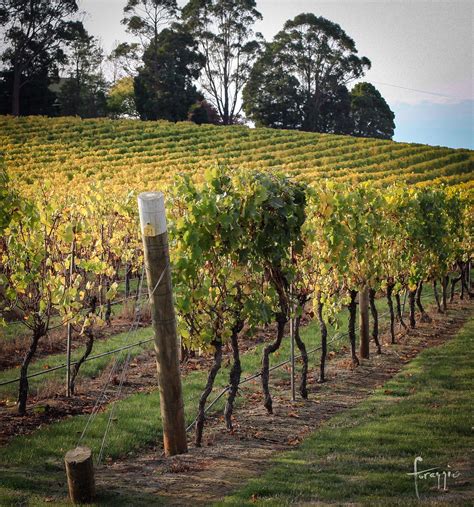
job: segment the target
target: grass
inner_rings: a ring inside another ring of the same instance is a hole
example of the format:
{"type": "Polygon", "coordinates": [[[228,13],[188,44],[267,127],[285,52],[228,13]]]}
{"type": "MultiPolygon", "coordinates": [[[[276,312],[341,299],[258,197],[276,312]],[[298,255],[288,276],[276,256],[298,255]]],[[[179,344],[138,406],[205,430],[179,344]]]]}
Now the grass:
{"type": "MultiPolygon", "coordinates": [[[[150,327],[138,329],[138,330],[132,333],[127,332],[119,333],[110,337],[105,340],[96,340],[91,355],[98,354],[116,349],[129,344],[147,339],[152,337],[152,331],[150,327]]],[[[79,376],[88,377],[90,378],[99,375],[114,359],[112,355],[108,355],[85,363],[81,366],[79,376]]],[[[28,372],[31,374],[61,365],[65,364],[66,358],[64,353],[59,353],[40,358],[33,362],[28,372]]],[[[40,376],[29,379],[30,393],[35,394],[44,384],[59,381],[65,378],[65,369],[60,369],[40,376]]],[[[0,399],[15,397],[19,386],[15,383],[0,387],[0,399]]],[[[20,367],[5,370],[0,372],[0,382],[14,379],[19,377],[20,367]]],[[[152,342],[130,349],[133,358],[144,350],[152,347],[152,342]]],[[[80,347],[72,352],[72,361],[79,359],[83,353],[84,347],[80,347]]],[[[123,361],[128,351],[119,352],[119,361],[123,361]]]]}
{"type": "MultiPolygon", "coordinates": [[[[471,319],[454,339],[439,347],[425,350],[395,377],[368,399],[355,407],[331,419],[319,430],[306,439],[298,449],[279,455],[269,470],[223,501],[220,505],[286,505],[296,503],[328,502],[373,505],[417,505],[413,477],[406,475],[413,471],[415,457],[422,456],[418,471],[437,466],[446,471],[449,464],[452,470],[460,470],[466,480],[472,471],[461,470],[474,446],[472,422],[472,393],[474,389],[474,356],[473,351],[474,319],[471,319]]],[[[432,488],[437,485],[434,479],[417,481],[421,500],[442,502],[442,496],[432,488]]],[[[457,505],[473,505],[469,502],[456,501],[457,505]]],[[[448,485],[454,481],[448,479],[448,485]]]]}
{"type": "MultiPolygon", "coordinates": [[[[140,329],[133,333],[124,332],[113,335],[105,340],[96,340],[91,355],[101,354],[132,343],[141,341],[151,337],[152,333],[151,327],[140,329]]],[[[44,386],[49,386],[57,382],[63,382],[65,375],[65,369],[60,369],[40,376],[31,378],[29,382],[31,394],[35,394],[44,386]]],[[[82,366],[79,374],[78,383],[82,377],[91,378],[98,375],[114,360],[113,356],[105,356],[101,358],[86,362],[82,366]]],[[[46,357],[36,359],[30,364],[29,373],[32,374],[64,364],[66,360],[64,352],[57,354],[51,354],[46,357]]],[[[14,400],[17,394],[17,383],[0,386],[0,399],[14,400]]],[[[0,382],[12,380],[19,377],[20,366],[0,371],[0,382]]],[[[153,346],[151,342],[132,349],[130,356],[134,357],[153,346]]],[[[433,295],[430,288],[426,288],[424,292],[424,303],[430,305],[433,301],[433,295]]],[[[72,352],[72,361],[76,360],[81,357],[84,347],[80,347],[72,352]]],[[[385,298],[376,301],[380,312],[386,312],[385,298]]],[[[13,324],[6,327],[7,333],[11,333],[14,326],[24,327],[20,324],[13,324]]],[[[118,305],[112,309],[115,315],[120,313],[122,305],[118,305]]],[[[119,361],[122,362],[128,351],[120,353],[119,361]]],[[[346,312],[343,312],[342,323],[346,327],[346,312]]],[[[309,332],[310,335],[318,332],[315,325],[309,332]]]]}
{"type": "MultiPolygon", "coordinates": [[[[75,447],[86,422],[86,416],[75,416],[40,429],[30,435],[16,437],[7,445],[0,449],[0,463],[7,464],[0,467],[0,499],[20,497],[28,505],[39,505],[44,497],[53,496],[55,500],[65,497],[66,492],[62,459],[68,449],[75,447]]],[[[107,441],[106,456],[113,458],[121,457],[161,440],[161,426],[158,390],[147,393],[139,393],[116,402],[115,416],[107,441]]],[[[198,400],[207,375],[206,371],[196,371],[187,374],[183,379],[183,390],[187,424],[191,424],[196,414],[198,400]]],[[[90,428],[83,443],[91,448],[97,457],[107,421],[109,408],[106,412],[98,414],[90,428]]],[[[242,356],[243,378],[259,370],[261,366],[261,353],[263,345],[259,345],[242,356]]],[[[317,347],[321,341],[316,324],[311,324],[302,329],[302,338],[309,349],[317,347]]],[[[271,361],[273,365],[289,356],[289,340],[285,339],[280,351],[274,354],[271,361]]],[[[228,382],[229,366],[224,366],[217,376],[215,392],[225,386],[228,382]]],[[[271,373],[271,380],[289,379],[288,369],[282,368],[271,373]]],[[[329,350],[337,351],[349,341],[346,336],[329,344],[329,350]]],[[[315,367],[319,361],[319,354],[312,354],[310,358],[310,367],[315,367]]],[[[347,311],[341,318],[341,326],[344,331],[347,325],[347,311]]],[[[216,410],[223,410],[224,398],[214,406],[216,410]]],[[[385,311],[385,301],[378,301],[381,311],[385,311]]],[[[120,505],[119,499],[114,499],[114,505],[120,505]]],[[[258,378],[253,384],[258,389],[258,378]]],[[[0,501],[0,505],[9,504],[0,501]]],[[[134,506],[138,502],[134,498],[134,506]]],[[[94,362],[88,363],[93,367],[94,362]]]]}

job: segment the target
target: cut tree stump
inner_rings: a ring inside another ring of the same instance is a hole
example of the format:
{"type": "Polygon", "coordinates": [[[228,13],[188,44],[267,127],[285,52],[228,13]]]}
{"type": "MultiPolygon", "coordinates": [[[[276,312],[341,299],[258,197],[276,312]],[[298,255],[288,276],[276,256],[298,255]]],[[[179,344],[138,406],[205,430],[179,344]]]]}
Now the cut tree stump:
{"type": "Polygon", "coordinates": [[[91,503],[95,496],[95,486],[92,453],[91,449],[87,447],[78,447],[67,452],[65,456],[65,464],[68,484],[69,496],[72,502],[75,504],[91,503]]]}

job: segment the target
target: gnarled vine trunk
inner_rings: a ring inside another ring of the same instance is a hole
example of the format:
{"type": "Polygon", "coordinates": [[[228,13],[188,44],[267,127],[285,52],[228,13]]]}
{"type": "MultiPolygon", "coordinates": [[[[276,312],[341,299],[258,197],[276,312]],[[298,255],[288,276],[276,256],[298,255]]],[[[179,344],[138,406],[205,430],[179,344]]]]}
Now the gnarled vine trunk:
{"type": "Polygon", "coordinates": [[[75,384],[78,373],[82,365],[90,354],[92,350],[94,342],[94,333],[92,329],[88,328],[85,332],[87,339],[86,348],[83,354],[76,364],[75,364],[71,373],[70,384],[70,390],[72,396],[75,392],[75,384]]]}
{"type": "Polygon", "coordinates": [[[396,299],[397,314],[398,320],[401,326],[405,329],[407,329],[407,326],[405,322],[404,323],[402,307],[399,293],[397,293],[395,297],[396,299]]]}
{"type": "Polygon", "coordinates": [[[206,386],[200,398],[198,408],[198,413],[196,421],[195,440],[195,446],[200,447],[202,443],[202,438],[205,419],[205,408],[207,400],[212,390],[216,376],[222,364],[222,341],[213,341],[212,345],[213,345],[215,349],[213,363],[208,375],[206,386]]]}
{"type": "Polygon", "coordinates": [[[454,301],[455,289],[456,284],[460,281],[462,280],[462,274],[457,277],[451,279],[451,284],[450,303],[451,303],[454,301]]]}
{"type": "Polygon", "coordinates": [[[231,430],[233,429],[232,420],[232,416],[235,399],[237,395],[239,385],[242,372],[238,339],[239,334],[243,328],[244,324],[244,320],[238,320],[232,328],[231,341],[233,356],[233,364],[229,376],[229,390],[226,404],[224,414],[227,429],[231,430]]]}
{"type": "Polygon", "coordinates": [[[430,322],[432,321],[431,317],[427,314],[422,304],[421,299],[422,292],[423,288],[423,281],[420,281],[417,287],[416,292],[416,296],[415,298],[417,307],[420,312],[421,316],[420,318],[421,322],[430,322]]]}
{"type": "Polygon", "coordinates": [[[409,318],[410,326],[411,328],[415,328],[416,324],[415,307],[416,294],[416,290],[409,290],[408,299],[409,297],[409,318]]]}
{"type": "Polygon", "coordinates": [[[280,312],[278,313],[276,318],[277,326],[277,335],[275,340],[264,348],[263,354],[261,376],[262,388],[264,396],[264,406],[271,415],[273,412],[271,395],[269,389],[269,359],[270,355],[278,350],[283,339],[285,326],[287,322],[287,318],[285,314],[280,312]]]}
{"type": "Polygon", "coordinates": [[[39,341],[45,334],[44,326],[40,326],[33,331],[33,333],[29,348],[23,360],[20,371],[20,376],[18,400],[18,413],[22,416],[26,414],[26,408],[29,386],[28,377],[28,368],[31,361],[36,352],[39,341]]]}
{"type": "Polygon", "coordinates": [[[461,271],[461,299],[464,299],[466,293],[470,298],[474,297],[474,293],[471,292],[469,285],[470,260],[466,262],[459,262],[458,265],[461,271]]]}
{"type": "Polygon", "coordinates": [[[320,370],[318,382],[322,383],[325,382],[325,366],[327,354],[327,327],[323,317],[323,304],[320,299],[320,293],[317,296],[317,316],[320,329],[321,337],[321,349],[320,370]]]}
{"type": "Polygon", "coordinates": [[[449,281],[449,275],[447,275],[443,277],[442,282],[442,307],[444,312],[448,311],[447,310],[447,297],[449,281]]]}
{"type": "Polygon", "coordinates": [[[437,281],[435,278],[433,281],[433,290],[435,299],[437,306],[437,312],[440,313],[444,313],[442,308],[437,285],[437,281]]]}
{"type": "Polygon", "coordinates": [[[392,295],[394,286],[394,284],[389,283],[387,286],[387,290],[386,294],[388,307],[389,308],[390,324],[390,329],[391,343],[393,344],[396,342],[395,337],[395,315],[394,311],[392,295]]]}
{"type": "Polygon", "coordinates": [[[356,354],[356,331],[355,333],[356,317],[357,304],[356,302],[358,291],[354,290],[350,290],[350,296],[351,300],[349,306],[349,318],[348,329],[351,351],[352,362],[354,366],[359,366],[360,363],[356,354]]]}
{"type": "Polygon", "coordinates": [[[371,288],[369,290],[369,303],[372,317],[373,321],[372,332],[372,337],[376,345],[378,354],[381,354],[381,347],[379,339],[378,315],[378,312],[375,304],[375,300],[376,290],[371,288]]]}
{"type": "Polygon", "coordinates": [[[306,347],[300,336],[300,332],[301,316],[297,316],[295,320],[294,337],[299,350],[301,352],[301,356],[303,363],[300,385],[299,390],[301,395],[304,400],[308,398],[307,384],[308,362],[308,357],[306,347]]]}

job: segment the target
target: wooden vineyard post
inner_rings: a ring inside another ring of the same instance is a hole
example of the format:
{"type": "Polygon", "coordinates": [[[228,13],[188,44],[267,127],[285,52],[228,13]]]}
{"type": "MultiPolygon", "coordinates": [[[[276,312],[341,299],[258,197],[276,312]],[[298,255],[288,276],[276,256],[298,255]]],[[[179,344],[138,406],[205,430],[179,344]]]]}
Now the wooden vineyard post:
{"type": "Polygon", "coordinates": [[[65,466],[66,470],[69,494],[70,499],[73,504],[91,503],[94,499],[95,495],[95,485],[93,464],[91,448],[86,447],[78,447],[67,452],[65,456],[65,466]]]}
{"type": "Polygon", "coordinates": [[[187,452],[187,443],[184,414],[184,407],[179,365],[179,347],[173,302],[165,207],[163,194],[156,192],[146,192],[138,195],[138,203],[142,236],[144,248],[145,265],[155,339],[155,344],[160,400],[165,455],[170,456],[187,452]]]}
{"type": "Polygon", "coordinates": [[[359,292],[359,323],[360,345],[360,355],[362,358],[369,359],[369,342],[370,338],[369,319],[369,288],[366,284],[359,292]]]}

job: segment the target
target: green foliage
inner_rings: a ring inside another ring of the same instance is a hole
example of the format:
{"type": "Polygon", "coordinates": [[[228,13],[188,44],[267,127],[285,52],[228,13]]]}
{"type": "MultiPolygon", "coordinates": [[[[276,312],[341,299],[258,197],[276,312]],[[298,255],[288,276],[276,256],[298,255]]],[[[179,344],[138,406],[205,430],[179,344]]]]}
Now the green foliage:
{"type": "Polygon", "coordinates": [[[259,51],[261,35],[253,33],[253,26],[255,22],[263,18],[257,9],[255,0],[189,0],[182,10],[182,16],[187,27],[198,41],[200,50],[205,58],[204,75],[201,84],[219,113],[221,122],[225,125],[237,123],[241,107],[239,103],[242,89],[246,82],[252,65],[259,51]]]}
{"type": "Polygon", "coordinates": [[[354,41],[335,23],[312,14],[301,14],[292,20],[286,22],[283,29],[274,38],[273,43],[267,44],[264,54],[258,59],[251,72],[244,94],[244,110],[256,123],[273,127],[296,128],[306,131],[348,133],[348,110],[349,102],[345,85],[348,81],[361,77],[370,66],[370,61],[364,57],[358,57],[354,41]],[[289,111],[284,112],[289,104],[289,111]]]}
{"type": "Polygon", "coordinates": [[[134,81],[132,77],[125,77],[120,79],[109,89],[107,97],[107,111],[114,117],[124,117],[122,116],[135,117],[138,115],[135,104],[134,81]]]}
{"type": "Polygon", "coordinates": [[[121,22],[126,28],[128,32],[140,38],[145,46],[152,42],[158,35],[164,27],[175,21],[178,9],[176,0],[127,0],[124,10],[124,17],[121,22]]]}
{"type": "Polygon", "coordinates": [[[379,92],[372,84],[364,82],[358,83],[352,88],[350,95],[351,105],[351,114],[353,125],[352,132],[354,136],[388,139],[393,137],[395,126],[394,120],[395,116],[388,105],[379,92]]]}
{"type": "Polygon", "coordinates": [[[197,52],[196,43],[191,35],[185,31],[179,25],[175,25],[170,29],[165,29],[154,39],[150,43],[143,56],[143,65],[135,79],[135,100],[137,109],[141,119],[148,120],[166,119],[173,121],[178,121],[187,119],[189,108],[195,103],[198,98],[197,90],[193,83],[199,76],[204,60],[202,56],[197,52]]]}
{"type": "Polygon", "coordinates": [[[84,34],[71,42],[68,58],[68,76],[60,86],[58,96],[60,111],[62,115],[75,115],[85,118],[105,116],[106,95],[105,97],[106,83],[102,71],[102,65],[104,58],[103,51],[94,37],[84,34]]]}

